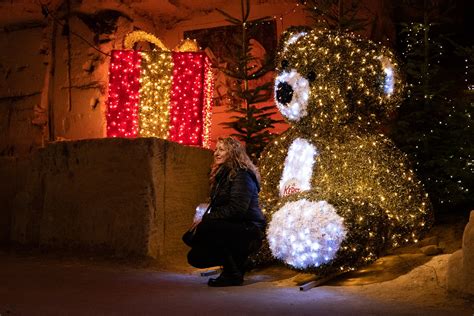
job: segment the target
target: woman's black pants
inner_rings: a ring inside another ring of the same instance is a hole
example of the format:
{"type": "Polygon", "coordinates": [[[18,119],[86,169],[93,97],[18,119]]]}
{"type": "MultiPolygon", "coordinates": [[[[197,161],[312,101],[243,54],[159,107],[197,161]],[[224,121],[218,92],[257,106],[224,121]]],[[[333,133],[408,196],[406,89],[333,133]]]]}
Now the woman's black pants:
{"type": "Polygon", "coordinates": [[[187,256],[189,264],[197,268],[204,268],[221,265],[224,265],[224,270],[237,268],[243,273],[244,265],[249,254],[260,247],[263,234],[259,228],[250,223],[235,222],[219,219],[203,220],[198,226],[192,243],[192,247],[187,256]]]}

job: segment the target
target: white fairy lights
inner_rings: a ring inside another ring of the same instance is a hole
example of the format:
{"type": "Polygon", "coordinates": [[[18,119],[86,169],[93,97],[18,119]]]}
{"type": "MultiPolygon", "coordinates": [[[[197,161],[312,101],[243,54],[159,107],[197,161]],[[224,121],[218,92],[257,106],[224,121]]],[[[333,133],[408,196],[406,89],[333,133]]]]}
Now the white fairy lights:
{"type": "Polygon", "coordinates": [[[384,75],[383,90],[384,92],[388,97],[392,95],[394,91],[395,81],[395,74],[393,70],[393,67],[389,59],[383,56],[380,56],[379,59],[381,61],[383,69],[385,76],[384,75]]]}
{"type": "Polygon", "coordinates": [[[306,35],[308,33],[304,32],[300,32],[291,36],[286,42],[284,48],[285,52],[287,50],[289,45],[293,44],[302,36],[306,35]]]}
{"type": "Polygon", "coordinates": [[[310,190],[311,188],[310,182],[312,177],[312,172],[315,159],[317,155],[317,151],[315,147],[306,140],[298,137],[291,145],[285,160],[284,168],[281,180],[279,186],[280,192],[280,196],[286,196],[295,193],[310,190]]]}
{"type": "Polygon", "coordinates": [[[303,199],[298,201],[285,204],[279,211],[275,213],[267,231],[267,235],[270,247],[275,257],[283,261],[296,268],[302,269],[309,267],[316,267],[333,259],[343,240],[346,235],[346,230],[344,226],[344,220],[336,212],[333,206],[325,201],[313,202],[303,199]]]}
{"type": "Polygon", "coordinates": [[[207,209],[208,209],[209,205],[208,203],[201,203],[196,207],[195,214],[193,220],[194,222],[198,222],[201,221],[203,216],[207,209]]]}
{"type": "Polygon", "coordinates": [[[307,106],[309,98],[310,93],[308,80],[299,74],[294,68],[289,72],[283,72],[282,74],[278,75],[275,81],[275,94],[282,88],[281,84],[286,84],[290,86],[293,91],[292,98],[288,104],[284,104],[277,99],[279,98],[275,96],[275,100],[277,101],[277,106],[283,116],[292,121],[298,121],[302,117],[307,116],[307,106]]]}

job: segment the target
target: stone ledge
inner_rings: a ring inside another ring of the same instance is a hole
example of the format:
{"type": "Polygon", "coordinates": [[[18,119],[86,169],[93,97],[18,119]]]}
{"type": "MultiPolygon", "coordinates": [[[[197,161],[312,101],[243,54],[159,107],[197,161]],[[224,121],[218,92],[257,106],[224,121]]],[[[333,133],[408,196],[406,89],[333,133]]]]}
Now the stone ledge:
{"type": "Polygon", "coordinates": [[[53,249],[82,249],[102,251],[119,256],[134,255],[161,259],[166,256],[185,252],[187,248],[179,238],[192,221],[195,206],[205,200],[208,194],[208,174],[212,156],[209,150],[185,146],[155,138],[121,139],[116,138],[58,142],[53,143],[27,159],[0,159],[0,170],[1,184],[0,203],[5,206],[0,213],[0,242],[43,247],[53,249]]]}

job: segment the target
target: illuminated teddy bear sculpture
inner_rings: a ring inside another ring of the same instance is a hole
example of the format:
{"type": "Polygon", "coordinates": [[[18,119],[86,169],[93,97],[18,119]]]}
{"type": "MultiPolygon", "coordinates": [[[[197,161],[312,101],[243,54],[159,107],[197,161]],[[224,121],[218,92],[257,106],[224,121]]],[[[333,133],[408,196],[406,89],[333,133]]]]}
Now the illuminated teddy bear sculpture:
{"type": "MultiPolygon", "coordinates": [[[[283,33],[277,58],[277,76],[275,82],[275,98],[278,108],[291,127],[266,147],[259,162],[262,179],[261,201],[268,220],[267,237],[268,247],[272,255],[295,269],[310,271],[323,275],[352,270],[376,259],[383,249],[417,241],[433,222],[430,204],[405,157],[380,131],[380,121],[394,110],[401,101],[403,85],[398,73],[398,65],[392,53],[386,48],[356,36],[324,30],[304,30],[294,28],[283,33]]],[[[264,249],[260,255],[269,258],[264,249]]]]}

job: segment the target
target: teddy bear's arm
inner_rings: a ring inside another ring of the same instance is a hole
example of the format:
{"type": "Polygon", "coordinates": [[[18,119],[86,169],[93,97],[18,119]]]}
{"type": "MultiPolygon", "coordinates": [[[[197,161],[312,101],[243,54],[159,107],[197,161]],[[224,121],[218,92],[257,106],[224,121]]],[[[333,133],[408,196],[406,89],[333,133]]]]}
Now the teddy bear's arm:
{"type": "Polygon", "coordinates": [[[262,153],[258,163],[258,166],[262,181],[261,186],[261,191],[259,196],[262,209],[266,216],[269,218],[271,214],[271,210],[278,201],[280,197],[279,194],[279,183],[281,179],[284,167],[285,159],[290,145],[295,136],[295,132],[291,127],[289,129],[276,138],[269,144],[262,153]]]}

